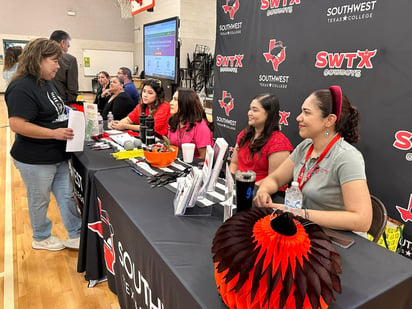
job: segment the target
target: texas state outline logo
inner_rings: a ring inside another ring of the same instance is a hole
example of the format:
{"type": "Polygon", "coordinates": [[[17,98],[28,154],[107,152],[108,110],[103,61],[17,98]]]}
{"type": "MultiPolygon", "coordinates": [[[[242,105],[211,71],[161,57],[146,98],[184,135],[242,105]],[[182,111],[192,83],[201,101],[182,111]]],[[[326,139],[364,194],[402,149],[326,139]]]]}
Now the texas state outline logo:
{"type": "Polygon", "coordinates": [[[405,223],[409,221],[412,221],[412,194],[410,194],[409,198],[409,202],[406,208],[396,205],[396,208],[400,215],[402,219],[405,223]]]}
{"type": "Polygon", "coordinates": [[[232,94],[224,90],[222,93],[222,99],[218,101],[220,105],[220,107],[224,109],[225,111],[226,116],[229,116],[230,111],[234,108],[234,100],[231,95],[232,94]]]}
{"type": "Polygon", "coordinates": [[[279,121],[279,125],[284,125],[288,126],[288,118],[289,118],[291,113],[286,111],[279,111],[280,120],[279,121]]]}
{"type": "Polygon", "coordinates": [[[226,0],[226,4],[222,6],[224,13],[229,13],[230,19],[233,20],[234,20],[234,16],[235,14],[239,8],[239,0],[226,0]]]}
{"type": "Polygon", "coordinates": [[[279,41],[275,39],[271,39],[269,43],[269,48],[268,52],[262,54],[265,58],[266,62],[272,62],[272,64],[274,71],[278,71],[278,68],[281,63],[285,61],[286,57],[286,46],[284,46],[282,41],[279,41]]]}
{"type": "Polygon", "coordinates": [[[96,221],[97,222],[88,223],[88,229],[98,234],[103,240],[104,256],[107,270],[114,275],[115,274],[114,267],[115,261],[114,238],[113,240],[114,234],[114,230],[112,224],[110,223],[110,219],[107,211],[102,208],[101,202],[100,198],[97,198],[98,202],[99,209],[100,215],[100,220],[96,221]],[[104,228],[109,236],[105,240],[103,230],[104,228]]]}

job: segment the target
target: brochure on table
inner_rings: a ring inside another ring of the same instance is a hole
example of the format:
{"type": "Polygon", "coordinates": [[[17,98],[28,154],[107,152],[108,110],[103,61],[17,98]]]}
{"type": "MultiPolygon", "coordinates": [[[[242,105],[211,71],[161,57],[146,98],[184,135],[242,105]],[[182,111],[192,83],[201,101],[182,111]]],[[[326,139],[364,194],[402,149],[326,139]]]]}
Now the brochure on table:
{"type": "Polygon", "coordinates": [[[97,104],[83,102],[84,109],[85,125],[86,128],[85,133],[85,139],[89,141],[91,136],[96,136],[99,134],[98,121],[98,113],[97,104]]]}
{"type": "Polygon", "coordinates": [[[213,158],[214,160],[214,152],[213,148],[209,145],[207,145],[206,150],[206,152],[204,164],[202,170],[202,186],[199,191],[198,198],[200,199],[204,198],[210,178],[211,178],[213,163],[214,163],[213,158]]]}
{"type": "Polygon", "coordinates": [[[177,178],[177,186],[174,201],[174,214],[178,216],[189,215],[193,215],[202,216],[211,214],[211,207],[199,207],[195,205],[196,203],[199,191],[202,184],[202,170],[197,167],[193,167],[190,173],[185,177],[181,177],[177,178]]]}
{"type": "Polygon", "coordinates": [[[222,204],[224,208],[224,215],[223,222],[224,222],[233,215],[234,209],[236,209],[236,207],[233,202],[234,190],[234,182],[233,177],[230,171],[227,162],[226,164],[226,174],[225,172],[226,180],[226,184],[225,197],[226,199],[222,204]]]}
{"type": "Polygon", "coordinates": [[[224,138],[217,138],[214,145],[213,150],[214,154],[213,165],[211,174],[207,187],[207,191],[214,191],[215,189],[216,182],[220,173],[221,170],[227,157],[228,149],[228,144],[224,138]]]}
{"type": "MultiPolygon", "coordinates": [[[[174,200],[174,205],[175,215],[188,215],[187,210],[196,207],[196,201],[203,199],[207,191],[214,190],[216,182],[226,157],[228,148],[228,143],[222,138],[218,138],[213,149],[211,146],[207,146],[205,160],[202,170],[197,167],[193,167],[190,174],[185,177],[179,178],[177,180],[177,188],[174,200]]],[[[189,215],[205,215],[205,211],[201,214],[193,212],[189,215]]],[[[229,184],[229,190],[233,191],[233,184],[229,184]]]]}

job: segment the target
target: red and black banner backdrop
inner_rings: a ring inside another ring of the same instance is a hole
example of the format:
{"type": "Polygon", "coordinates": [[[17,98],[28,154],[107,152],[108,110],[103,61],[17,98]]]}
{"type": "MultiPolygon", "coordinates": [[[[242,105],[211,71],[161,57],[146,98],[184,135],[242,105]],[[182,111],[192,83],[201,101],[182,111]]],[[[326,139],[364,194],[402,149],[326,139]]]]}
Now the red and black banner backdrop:
{"type": "Polygon", "coordinates": [[[379,197],[386,206],[389,216],[405,224],[404,239],[400,242],[402,254],[408,257],[412,255],[412,62],[412,25],[410,17],[412,1],[390,1],[378,0],[374,1],[332,0],[328,1],[310,0],[217,0],[217,17],[215,61],[215,79],[213,115],[216,137],[223,137],[234,147],[237,135],[247,124],[247,113],[251,99],[258,93],[273,92],[279,97],[281,105],[281,122],[283,132],[295,146],[301,141],[296,120],[302,102],[314,90],[328,87],[335,84],[340,85],[352,104],[359,108],[361,119],[361,141],[355,146],[362,152],[365,159],[368,182],[371,193],[379,197]]]}

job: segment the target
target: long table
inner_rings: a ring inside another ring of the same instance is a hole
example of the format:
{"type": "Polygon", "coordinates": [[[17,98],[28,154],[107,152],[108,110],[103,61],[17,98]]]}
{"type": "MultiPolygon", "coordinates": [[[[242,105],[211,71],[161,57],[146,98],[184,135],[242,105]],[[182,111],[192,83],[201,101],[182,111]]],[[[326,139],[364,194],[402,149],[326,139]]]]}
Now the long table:
{"type": "Polygon", "coordinates": [[[98,281],[106,278],[106,270],[104,256],[100,253],[102,248],[102,237],[99,232],[98,227],[100,219],[100,214],[97,203],[94,176],[95,172],[101,170],[109,170],[128,166],[127,162],[115,160],[111,155],[113,149],[101,150],[92,150],[89,145],[94,142],[86,142],[84,148],[83,152],[74,153],[72,157],[72,163],[74,178],[74,186],[76,198],[82,213],[82,221],[81,238],[78,259],[77,271],[81,273],[84,272],[86,280],[91,281],[98,281]]]}
{"type": "MultiPolygon", "coordinates": [[[[216,231],[222,223],[222,216],[214,215],[207,217],[176,217],[173,213],[173,193],[163,188],[150,188],[145,178],[134,173],[128,167],[97,171],[94,176],[97,194],[101,207],[104,243],[104,252],[108,266],[113,274],[109,281],[117,294],[122,308],[189,308],[225,308],[218,294],[214,279],[211,246],[212,240],[216,231]]],[[[342,258],[343,272],[341,276],[342,294],[336,295],[336,301],[329,308],[412,308],[412,261],[378,246],[372,242],[353,234],[349,234],[357,241],[349,249],[337,248],[342,258]]]]}

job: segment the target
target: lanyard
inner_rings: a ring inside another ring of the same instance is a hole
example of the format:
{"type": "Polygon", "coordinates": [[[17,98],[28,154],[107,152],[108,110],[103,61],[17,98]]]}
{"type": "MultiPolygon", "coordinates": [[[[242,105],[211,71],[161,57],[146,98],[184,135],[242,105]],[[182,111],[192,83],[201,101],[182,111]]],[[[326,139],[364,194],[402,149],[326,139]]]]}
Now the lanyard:
{"type": "Polygon", "coordinates": [[[186,125],[181,126],[179,123],[176,132],[177,130],[177,143],[179,147],[181,147],[183,140],[183,138],[185,134],[187,127],[186,125]],[[183,135],[181,132],[183,129],[183,135]]]}
{"type": "Polygon", "coordinates": [[[318,158],[315,164],[309,171],[304,179],[303,180],[303,176],[306,164],[309,158],[312,153],[314,148],[313,143],[307,152],[304,163],[299,173],[298,177],[298,181],[300,190],[302,190],[303,187],[307,181],[311,178],[315,171],[319,168],[319,164],[329,151],[334,144],[339,140],[341,136],[338,133],[329,143],[318,158]]]}

